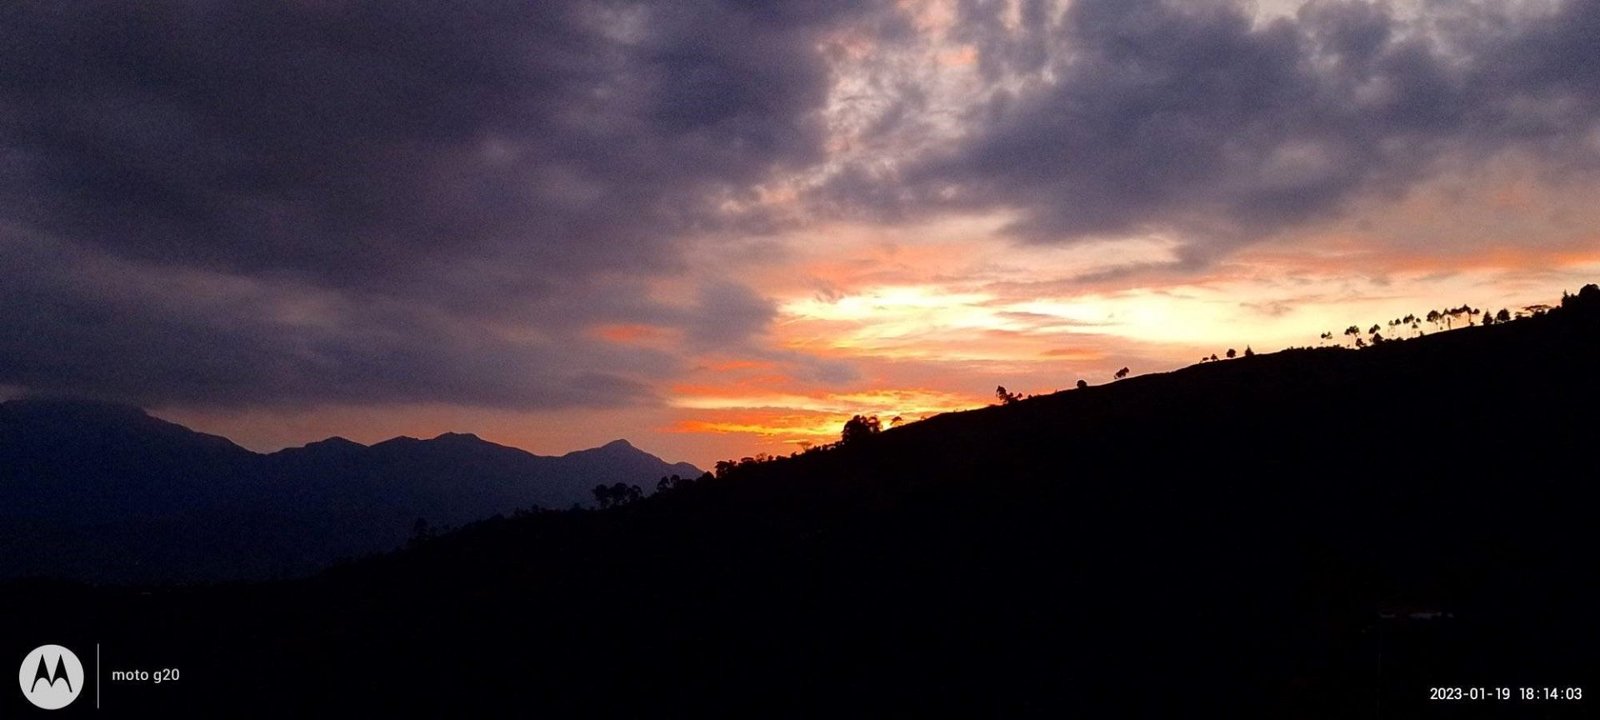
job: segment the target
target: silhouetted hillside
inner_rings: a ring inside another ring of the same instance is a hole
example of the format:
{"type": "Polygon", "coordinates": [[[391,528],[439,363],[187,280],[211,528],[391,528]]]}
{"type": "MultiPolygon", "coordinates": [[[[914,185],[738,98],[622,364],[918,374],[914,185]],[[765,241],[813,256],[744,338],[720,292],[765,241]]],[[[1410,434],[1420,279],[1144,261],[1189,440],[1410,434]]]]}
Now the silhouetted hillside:
{"type": "Polygon", "coordinates": [[[420,517],[435,527],[456,525],[536,506],[563,508],[592,503],[595,484],[624,482],[653,488],[660,476],[699,474],[691,464],[668,464],[621,441],[560,457],[539,456],[463,434],[445,434],[431,440],[396,438],[368,447],[338,437],[261,456],[220,437],[195,432],[127,406],[64,400],[15,400],[0,406],[0,578],[30,575],[111,581],[159,582],[256,578],[309,573],[341,558],[391,550],[407,540],[420,517]]]}
{"type": "MultiPolygon", "coordinates": [[[[1579,303],[1542,317],[1355,350],[1298,350],[1220,362],[936,418],[861,438],[836,449],[742,467],[607,511],[554,512],[484,523],[304,581],[141,596],[19,585],[0,595],[0,613],[46,606],[41,626],[211,670],[160,701],[217,711],[295,712],[394,712],[429,715],[838,717],[1582,717],[1590,702],[1429,702],[1430,687],[1579,687],[1596,692],[1597,589],[1595,408],[1600,397],[1600,311],[1579,303]]],[[[124,701],[163,708],[150,693],[124,701]]]]}

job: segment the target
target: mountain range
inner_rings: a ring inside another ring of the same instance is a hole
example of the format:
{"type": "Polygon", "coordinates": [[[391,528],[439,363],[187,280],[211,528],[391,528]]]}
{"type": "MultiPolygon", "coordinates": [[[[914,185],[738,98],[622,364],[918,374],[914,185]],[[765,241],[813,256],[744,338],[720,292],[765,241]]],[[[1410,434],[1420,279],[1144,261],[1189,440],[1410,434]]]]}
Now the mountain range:
{"type": "MultiPolygon", "coordinates": [[[[1592,717],[1592,701],[1576,696],[1600,682],[1593,641],[1600,636],[1600,574],[1595,410],[1600,397],[1600,287],[1588,286],[1546,314],[1355,348],[1300,348],[1216,362],[931,417],[789,457],[734,464],[642,499],[597,510],[541,512],[470,525],[295,581],[151,589],[0,581],[0,615],[19,652],[43,642],[106,647],[122,665],[184,666],[185,681],[141,691],[113,684],[119,712],[151,716],[798,717],[1354,718],[1592,717]],[[1481,701],[1429,699],[1451,687],[1479,687],[1481,701]]],[[[237,454],[208,439],[202,462],[224,467],[237,454]]],[[[310,453],[362,453],[338,441],[310,453]]]]}
{"type": "Polygon", "coordinates": [[[557,457],[536,455],[466,434],[449,433],[427,440],[401,436],[368,446],[337,437],[267,454],[252,452],[222,437],[197,432],[126,405],[59,399],[22,399],[0,403],[0,577],[38,576],[139,583],[250,579],[304,574],[341,559],[394,549],[416,532],[418,519],[437,529],[531,508],[565,508],[593,503],[592,487],[621,482],[652,490],[660,477],[695,477],[701,471],[686,463],[670,464],[621,440],[557,457]]]}

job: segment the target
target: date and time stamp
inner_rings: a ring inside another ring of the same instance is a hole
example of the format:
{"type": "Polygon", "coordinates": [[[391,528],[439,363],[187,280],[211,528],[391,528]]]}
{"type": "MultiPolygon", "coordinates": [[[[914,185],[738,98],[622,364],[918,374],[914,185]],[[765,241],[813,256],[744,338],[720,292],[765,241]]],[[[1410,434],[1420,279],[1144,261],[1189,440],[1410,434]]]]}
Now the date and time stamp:
{"type": "Polygon", "coordinates": [[[1528,686],[1506,687],[1484,686],[1437,686],[1428,688],[1427,700],[1431,703],[1529,703],[1552,704],[1576,704],[1584,701],[1584,688],[1577,686],[1528,686]]]}

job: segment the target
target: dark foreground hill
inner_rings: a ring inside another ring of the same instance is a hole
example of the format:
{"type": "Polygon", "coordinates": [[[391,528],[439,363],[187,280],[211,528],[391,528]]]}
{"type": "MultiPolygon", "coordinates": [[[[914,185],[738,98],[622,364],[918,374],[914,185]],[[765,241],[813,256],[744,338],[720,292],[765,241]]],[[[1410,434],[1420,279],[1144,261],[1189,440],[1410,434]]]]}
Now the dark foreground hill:
{"type": "Polygon", "coordinates": [[[1213,364],[918,422],[825,452],[748,466],[608,511],[551,513],[483,524],[309,580],[147,594],[19,584],[0,591],[0,617],[31,619],[15,637],[19,655],[35,643],[102,644],[108,668],[183,666],[181,684],[105,684],[107,708],[250,714],[390,713],[427,716],[824,717],[1585,717],[1593,714],[1600,633],[1595,479],[1600,473],[1594,412],[1600,397],[1600,311],[1574,306],[1542,317],[1358,350],[1292,351],[1213,364]],[[1463,688],[1462,700],[1429,700],[1433,688],[1463,688]]]}
{"type": "Polygon", "coordinates": [[[539,456],[463,434],[446,434],[430,440],[399,437],[367,447],[338,437],[265,455],[246,450],[221,437],[199,433],[128,406],[65,400],[18,400],[0,403],[0,578],[31,576],[125,582],[207,581],[309,574],[339,559],[392,550],[407,540],[420,517],[435,526],[457,525],[536,506],[564,508],[593,502],[592,487],[620,482],[653,488],[660,476],[699,474],[692,465],[667,463],[620,440],[602,447],[555,457],[539,456]]]}

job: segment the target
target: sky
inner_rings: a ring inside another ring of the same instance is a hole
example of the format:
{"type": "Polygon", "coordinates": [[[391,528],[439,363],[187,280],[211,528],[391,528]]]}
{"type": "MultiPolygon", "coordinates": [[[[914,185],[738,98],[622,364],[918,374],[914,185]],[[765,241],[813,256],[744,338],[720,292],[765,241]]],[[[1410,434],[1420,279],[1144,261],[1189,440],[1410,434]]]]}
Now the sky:
{"type": "Polygon", "coordinates": [[[1317,345],[1321,333],[1443,307],[1526,307],[1600,278],[1600,2],[1578,0],[1228,1],[1083,0],[521,1],[295,0],[273,3],[90,0],[0,7],[0,395],[66,394],[137,403],[164,417],[265,452],[337,435],[364,442],[461,430],[547,455],[626,438],[652,453],[699,464],[829,442],[854,413],[916,419],[993,402],[996,385],[1032,394],[1188,365],[1215,352],[1317,345]]]}

